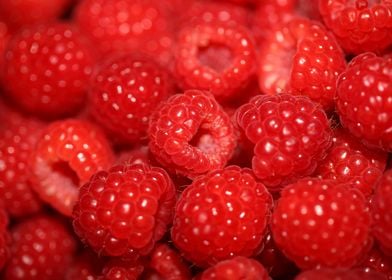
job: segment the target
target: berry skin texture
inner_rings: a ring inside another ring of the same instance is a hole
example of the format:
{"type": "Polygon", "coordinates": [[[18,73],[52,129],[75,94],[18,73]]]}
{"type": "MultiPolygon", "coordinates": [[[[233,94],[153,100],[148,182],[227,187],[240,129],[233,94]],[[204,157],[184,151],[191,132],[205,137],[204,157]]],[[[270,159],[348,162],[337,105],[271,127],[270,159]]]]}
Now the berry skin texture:
{"type": "Polygon", "coordinates": [[[272,95],[288,92],[297,95],[303,95],[307,96],[314,101],[321,104],[325,110],[330,110],[334,109],[334,101],[336,93],[336,82],[340,73],[344,71],[346,67],[344,55],[333,35],[326,30],[321,24],[307,19],[299,18],[295,18],[290,21],[281,25],[274,29],[265,40],[260,50],[258,76],[260,90],[264,93],[272,95]]]}
{"type": "Polygon", "coordinates": [[[357,267],[364,269],[366,271],[376,271],[381,273],[387,276],[387,280],[391,280],[392,278],[392,256],[388,256],[384,254],[383,253],[379,248],[378,246],[373,246],[372,250],[369,252],[357,267]]]}
{"type": "Polygon", "coordinates": [[[342,125],[369,147],[382,149],[386,151],[392,151],[392,131],[390,128],[392,125],[392,118],[390,113],[392,110],[392,100],[390,97],[392,94],[392,57],[386,58],[378,57],[372,53],[364,53],[354,58],[339,78],[337,90],[337,109],[342,125]]]}
{"type": "Polygon", "coordinates": [[[374,222],[373,229],[373,233],[375,237],[378,241],[381,247],[387,255],[392,256],[392,171],[388,169],[385,173],[379,185],[377,186],[373,200],[372,207],[373,218],[374,222]]]}
{"type": "Polygon", "coordinates": [[[75,22],[80,29],[94,44],[99,49],[102,54],[117,53],[129,53],[142,50],[144,52],[154,57],[159,61],[165,64],[171,61],[172,57],[171,50],[174,44],[172,22],[169,11],[163,2],[151,0],[135,0],[131,1],[125,0],[87,0],[80,2],[75,11],[75,22]]]}
{"type": "Polygon", "coordinates": [[[38,193],[41,199],[48,203],[59,212],[67,216],[71,216],[73,207],[78,197],[80,186],[87,182],[94,173],[109,168],[114,161],[114,156],[107,140],[99,128],[88,122],[74,119],[68,119],[51,123],[43,132],[31,156],[32,182],[33,189],[38,193]]]}
{"type": "Polygon", "coordinates": [[[214,22],[210,23],[202,23],[185,27],[180,32],[177,42],[177,48],[175,54],[175,73],[180,85],[184,89],[197,89],[210,91],[218,100],[226,100],[232,98],[248,85],[256,70],[255,59],[255,49],[253,40],[247,29],[239,25],[231,26],[223,23],[214,22]]]}
{"type": "Polygon", "coordinates": [[[348,0],[327,0],[323,1],[319,1],[319,10],[325,24],[336,36],[343,49],[348,53],[357,54],[368,51],[372,51],[377,52],[385,49],[392,44],[392,2],[389,0],[381,0],[377,1],[363,0],[350,1],[348,0]]]}
{"type": "Polygon", "coordinates": [[[240,256],[231,259],[222,261],[218,263],[214,266],[209,268],[203,272],[199,279],[204,280],[242,279],[251,280],[268,280],[270,279],[267,272],[261,263],[260,263],[255,260],[247,258],[240,256]]]}
{"type": "Polygon", "coordinates": [[[30,157],[39,138],[40,133],[44,126],[44,124],[36,119],[25,116],[8,107],[3,107],[0,103],[0,202],[4,207],[9,215],[13,217],[20,217],[32,214],[38,212],[41,208],[41,202],[37,195],[33,192],[32,186],[30,180],[30,172],[29,163],[30,157]]]}
{"type": "Polygon", "coordinates": [[[167,72],[153,61],[145,58],[138,58],[133,55],[125,55],[105,62],[94,75],[90,84],[89,97],[89,106],[95,119],[103,126],[107,129],[111,136],[116,136],[128,143],[134,144],[140,141],[146,141],[148,124],[150,119],[151,114],[159,104],[170,96],[173,91],[170,78],[167,72]]]}
{"type": "Polygon", "coordinates": [[[202,91],[196,90],[189,90],[181,94],[177,94],[171,97],[164,103],[160,107],[151,118],[148,134],[150,139],[149,146],[150,150],[156,158],[166,169],[183,175],[192,178],[205,173],[213,169],[223,168],[232,155],[236,146],[236,137],[233,125],[229,117],[216,101],[212,95],[202,91]]]}
{"type": "Polygon", "coordinates": [[[79,198],[73,213],[73,224],[76,234],[95,251],[100,255],[117,256],[133,258],[139,255],[148,255],[153,249],[155,244],[163,235],[172,219],[175,201],[175,188],[170,178],[163,169],[144,165],[120,165],[112,167],[109,171],[102,171],[97,173],[81,188],[79,198]]]}
{"type": "Polygon", "coordinates": [[[252,159],[252,167],[255,174],[270,190],[278,190],[284,185],[295,181],[299,178],[311,175],[315,170],[319,161],[325,158],[328,149],[332,143],[332,134],[327,117],[321,108],[306,97],[283,94],[274,96],[260,95],[253,98],[247,103],[241,106],[236,113],[236,119],[238,124],[245,136],[253,145],[254,155],[252,159]]]}
{"type": "Polygon", "coordinates": [[[322,269],[317,269],[301,272],[294,280],[312,280],[316,279],[321,280],[388,280],[383,274],[373,271],[366,271],[359,269],[338,269],[320,268],[322,269]]]}
{"type": "Polygon", "coordinates": [[[386,166],[388,155],[386,152],[369,149],[365,146],[357,139],[341,128],[334,130],[333,145],[329,151],[327,156],[323,161],[319,163],[318,168],[315,173],[321,178],[335,180],[340,183],[348,183],[352,185],[352,187],[359,189],[367,198],[373,194],[374,188],[381,178],[386,166]]]}
{"type": "Polygon", "coordinates": [[[70,4],[72,0],[27,0],[29,1],[21,0],[0,0],[0,18],[1,18],[14,29],[14,30],[26,25],[31,25],[41,23],[51,22],[57,19],[64,13],[66,9],[70,4]]]}
{"type": "Polygon", "coordinates": [[[261,248],[272,206],[272,198],[264,186],[256,181],[250,169],[242,169],[237,166],[229,166],[224,169],[216,170],[195,179],[184,191],[177,202],[171,235],[174,243],[186,259],[201,267],[207,267],[215,264],[220,261],[237,256],[251,257],[257,254],[261,248]]]}
{"type": "Polygon", "coordinates": [[[363,255],[371,247],[370,230],[371,217],[367,207],[367,202],[361,192],[347,185],[339,184],[329,180],[309,179],[304,179],[285,187],[282,191],[272,216],[271,228],[275,242],[285,255],[295,262],[300,269],[311,269],[320,266],[333,268],[342,267],[350,267],[356,264],[363,255]]]}
{"type": "Polygon", "coordinates": [[[65,273],[64,280],[93,280],[100,279],[97,277],[101,274],[104,263],[103,259],[100,259],[94,252],[85,249],[79,254],[73,258],[73,262],[67,269],[65,273]]]}
{"type": "Polygon", "coordinates": [[[85,99],[88,80],[92,70],[93,58],[88,45],[77,31],[70,25],[63,23],[53,23],[44,25],[30,26],[22,29],[11,38],[6,51],[4,71],[4,86],[9,96],[26,111],[42,116],[57,117],[72,113],[81,107],[85,99]]]}
{"type": "Polygon", "coordinates": [[[134,261],[124,260],[116,258],[111,258],[105,265],[102,272],[103,277],[97,279],[112,280],[135,280],[139,279],[144,270],[143,264],[139,261],[134,261]]]}
{"type": "Polygon", "coordinates": [[[71,262],[74,253],[76,249],[76,242],[73,238],[67,227],[56,218],[44,215],[36,216],[24,221],[12,228],[11,233],[13,241],[11,249],[11,257],[5,269],[5,280],[28,279],[38,279],[43,280],[62,279],[64,271],[66,270],[71,262]]]}
{"type": "Polygon", "coordinates": [[[0,270],[2,270],[7,261],[10,256],[9,248],[10,242],[10,238],[9,233],[7,228],[9,223],[8,217],[6,212],[4,208],[0,208],[0,270]]]}

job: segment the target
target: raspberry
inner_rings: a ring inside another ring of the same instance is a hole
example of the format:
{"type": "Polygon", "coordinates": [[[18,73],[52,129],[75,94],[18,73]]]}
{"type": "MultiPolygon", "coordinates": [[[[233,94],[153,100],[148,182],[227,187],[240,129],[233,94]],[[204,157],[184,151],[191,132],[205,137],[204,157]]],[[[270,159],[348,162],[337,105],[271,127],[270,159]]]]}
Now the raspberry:
{"type": "Polygon", "coordinates": [[[140,146],[133,149],[120,151],[117,155],[116,163],[121,165],[122,164],[132,165],[133,164],[149,164],[151,163],[148,146],[140,146]]]}
{"type": "Polygon", "coordinates": [[[149,0],[135,0],[131,1],[125,0],[86,0],[80,2],[75,13],[75,20],[78,26],[92,41],[100,51],[104,54],[115,52],[123,52],[128,53],[140,50],[157,58],[157,60],[165,64],[171,60],[171,49],[174,43],[173,37],[172,24],[169,11],[165,5],[159,1],[149,0]]]}
{"type": "Polygon", "coordinates": [[[11,38],[6,51],[5,62],[4,85],[8,93],[21,107],[30,112],[45,116],[56,117],[71,113],[80,108],[84,100],[88,80],[91,73],[93,60],[88,46],[81,36],[72,26],[62,23],[55,23],[24,28],[11,38]]]}
{"type": "Polygon", "coordinates": [[[263,185],[255,180],[250,170],[242,169],[237,166],[231,166],[224,169],[218,169],[197,178],[184,191],[177,202],[171,235],[174,243],[187,259],[202,267],[213,265],[220,261],[239,255],[249,257],[257,254],[261,248],[272,205],[272,198],[263,185]]]}
{"type": "Polygon", "coordinates": [[[229,26],[225,24],[216,22],[187,26],[181,30],[178,38],[175,62],[175,72],[179,82],[183,89],[193,89],[208,90],[217,98],[221,100],[226,100],[234,97],[241,89],[246,87],[255,73],[255,52],[253,39],[250,35],[248,30],[241,26],[229,26]]]}
{"type": "Polygon", "coordinates": [[[392,151],[392,131],[390,128],[392,125],[392,119],[389,114],[392,110],[392,100],[390,97],[392,94],[392,57],[386,58],[378,57],[372,53],[364,53],[354,58],[339,78],[337,89],[337,110],[339,114],[342,125],[347,128],[350,132],[368,146],[380,148],[388,151],[392,151]]]}
{"type": "Polygon", "coordinates": [[[350,269],[352,270],[344,269],[336,269],[320,268],[322,269],[317,269],[301,272],[294,280],[312,280],[316,279],[321,280],[388,280],[382,274],[374,271],[365,271],[358,269],[350,269]]]}
{"type": "Polygon", "coordinates": [[[293,96],[286,94],[271,96],[262,95],[252,98],[250,102],[240,107],[236,114],[237,122],[245,135],[254,146],[254,155],[252,161],[253,170],[258,178],[272,190],[277,190],[282,186],[288,183],[296,181],[299,178],[311,175],[315,170],[319,161],[325,158],[328,149],[332,143],[332,132],[329,126],[328,120],[323,110],[306,97],[302,96],[293,96]]]}
{"type": "Polygon", "coordinates": [[[9,234],[7,228],[9,222],[8,217],[5,210],[2,208],[0,208],[0,270],[2,270],[7,261],[10,256],[9,247],[10,239],[9,234]]]}
{"type": "Polygon", "coordinates": [[[224,167],[227,162],[230,158],[236,146],[236,138],[233,125],[229,117],[211,95],[205,92],[196,90],[189,90],[182,94],[177,94],[169,98],[151,118],[148,134],[150,139],[149,146],[150,150],[155,156],[158,161],[168,169],[192,178],[205,173],[213,169],[224,167]]]}
{"type": "Polygon", "coordinates": [[[202,273],[199,279],[201,280],[226,279],[236,279],[259,280],[266,280],[270,279],[267,272],[261,263],[257,262],[256,260],[250,259],[240,256],[227,260],[222,261],[218,263],[214,266],[209,268],[202,273]]]}
{"type": "Polygon", "coordinates": [[[334,100],[336,92],[336,82],[340,73],[343,72],[346,66],[344,55],[332,34],[328,33],[322,25],[314,21],[300,18],[294,18],[289,22],[277,27],[268,37],[260,49],[259,60],[259,69],[258,73],[259,81],[259,85],[262,92],[273,95],[284,92],[289,92],[296,95],[305,95],[309,97],[314,101],[320,103],[326,111],[334,109],[334,100]]]}
{"type": "Polygon", "coordinates": [[[175,188],[170,178],[163,169],[144,165],[119,165],[112,168],[108,171],[102,171],[97,173],[81,188],[79,198],[73,213],[74,220],[73,224],[75,231],[84,242],[88,244],[101,255],[134,257],[138,254],[143,255],[150,253],[156,242],[163,236],[169,223],[171,223],[175,200],[175,188]]]}
{"type": "Polygon", "coordinates": [[[94,280],[99,278],[97,277],[101,274],[104,263],[102,259],[101,259],[93,252],[89,250],[83,250],[81,253],[74,257],[72,264],[68,268],[65,273],[64,280],[94,280]]]}
{"type": "Polygon", "coordinates": [[[377,247],[379,246],[374,246],[372,250],[368,253],[358,266],[360,268],[364,268],[365,271],[375,271],[379,272],[383,274],[388,277],[387,278],[385,278],[389,280],[392,279],[392,256],[387,256],[377,247]]]}
{"type": "Polygon", "coordinates": [[[334,268],[339,267],[350,267],[357,263],[364,252],[371,244],[369,235],[370,229],[370,215],[367,208],[367,203],[362,193],[346,184],[337,184],[331,180],[303,179],[293,184],[286,186],[281,193],[281,197],[278,201],[272,216],[271,228],[275,242],[282,251],[302,269],[309,269],[321,266],[334,268]]]}
{"type": "Polygon", "coordinates": [[[43,132],[41,137],[38,141],[37,145],[31,156],[31,163],[33,188],[39,195],[41,199],[47,202],[58,211],[67,216],[71,216],[73,207],[77,199],[79,191],[79,186],[87,182],[92,175],[96,172],[108,168],[115,160],[108,142],[100,130],[88,122],[79,120],[69,119],[51,123],[43,132]]]}
{"type": "Polygon", "coordinates": [[[165,70],[149,59],[139,58],[133,55],[127,55],[106,61],[99,69],[94,76],[90,87],[89,98],[89,105],[93,115],[101,125],[103,125],[110,133],[110,135],[118,136],[122,140],[132,144],[147,138],[147,130],[151,112],[172,93],[171,79],[165,70]]]}
{"type": "Polygon", "coordinates": [[[329,151],[328,155],[323,161],[319,163],[316,173],[320,178],[336,180],[341,183],[350,183],[354,188],[358,188],[364,195],[368,197],[373,194],[374,187],[381,177],[386,166],[388,155],[386,152],[370,150],[355,138],[344,130],[340,128],[334,131],[333,146],[329,151]]]}
{"type": "MultiPolygon", "coordinates": [[[[4,23],[0,18],[0,67],[3,67],[5,53],[6,47],[8,43],[10,36],[10,32],[9,28],[6,23],[4,23]]],[[[0,73],[1,76],[3,74],[1,73],[0,73]]]]}
{"type": "Polygon", "coordinates": [[[41,122],[33,118],[22,115],[10,108],[4,107],[0,105],[0,201],[4,206],[9,215],[16,217],[24,216],[38,212],[41,208],[41,203],[37,195],[33,192],[31,184],[29,180],[30,176],[29,160],[40,135],[41,130],[45,126],[41,122]]]}
{"type": "Polygon", "coordinates": [[[165,244],[158,244],[150,256],[149,269],[153,270],[152,275],[155,275],[156,278],[150,277],[152,279],[180,280],[187,280],[192,278],[189,270],[187,265],[183,261],[179,254],[175,251],[165,244]]]}
{"type": "Polygon", "coordinates": [[[103,279],[108,280],[138,280],[143,271],[144,267],[141,262],[137,261],[129,261],[115,258],[108,261],[105,265],[103,269],[103,279]]]}
{"type": "Polygon", "coordinates": [[[11,230],[13,241],[11,249],[11,257],[5,269],[5,280],[24,279],[39,279],[43,280],[62,279],[65,270],[71,262],[74,253],[76,248],[76,243],[66,226],[56,218],[44,215],[33,217],[18,224],[11,230]]]}
{"type": "Polygon", "coordinates": [[[373,199],[372,210],[374,222],[373,234],[379,242],[382,248],[388,255],[392,256],[392,171],[390,170],[384,174],[380,183],[376,188],[375,195],[373,199]]]}
{"type": "Polygon", "coordinates": [[[66,9],[70,4],[72,0],[27,0],[29,1],[21,0],[0,0],[0,18],[1,18],[14,29],[17,29],[25,25],[30,25],[40,23],[44,23],[53,21],[58,18],[64,13],[66,9]]]}
{"type": "Polygon", "coordinates": [[[365,0],[347,1],[349,0],[329,0],[327,1],[319,1],[319,10],[327,27],[333,31],[339,41],[340,44],[346,52],[357,54],[368,51],[382,51],[392,44],[392,2],[389,0],[381,0],[377,1],[365,0]]]}

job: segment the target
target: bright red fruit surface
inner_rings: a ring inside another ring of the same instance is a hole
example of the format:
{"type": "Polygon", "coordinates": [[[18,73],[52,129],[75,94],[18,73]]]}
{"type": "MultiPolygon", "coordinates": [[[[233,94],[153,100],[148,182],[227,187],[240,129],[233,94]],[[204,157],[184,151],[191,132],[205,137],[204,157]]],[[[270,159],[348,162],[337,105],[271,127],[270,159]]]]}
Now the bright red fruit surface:
{"type": "Polygon", "coordinates": [[[353,270],[345,269],[333,269],[324,268],[320,269],[316,269],[302,272],[294,280],[312,280],[316,279],[321,280],[388,280],[383,274],[373,271],[369,271],[367,272],[360,269],[351,269],[353,270]]]}
{"type": "Polygon", "coordinates": [[[150,140],[149,145],[150,150],[155,156],[158,161],[169,170],[192,178],[205,173],[213,169],[224,167],[232,155],[236,146],[236,137],[233,125],[229,117],[214,98],[211,94],[197,90],[189,90],[182,94],[177,94],[169,98],[154,114],[151,119],[148,134],[150,140]]]}
{"type": "Polygon", "coordinates": [[[6,51],[4,62],[4,86],[9,96],[25,110],[37,115],[55,117],[73,113],[83,105],[88,80],[92,70],[93,59],[89,45],[72,25],[64,23],[52,23],[43,25],[31,26],[22,29],[11,38],[6,51]]]}
{"type": "Polygon", "coordinates": [[[127,55],[105,61],[97,70],[90,85],[89,96],[89,107],[93,115],[102,126],[107,129],[109,135],[114,135],[118,137],[129,144],[133,144],[147,140],[147,130],[151,114],[161,102],[165,100],[174,92],[170,77],[166,70],[158,65],[153,61],[147,58],[139,58],[134,55],[127,55]]]}
{"type": "Polygon", "coordinates": [[[88,181],[92,175],[98,171],[109,168],[114,161],[114,157],[110,146],[107,140],[99,128],[86,121],[72,119],[68,119],[51,123],[48,127],[45,128],[31,156],[32,185],[34,190],[39,194],[40,198],[48,203],[54,208],[65,215],[71,216],[72,209],[78,197],[80,186],[88,181]]]}
{"type": "Polygon", "coordinates": [[[175,245],[181,251],[185,258],[202,267],[207,267],[221,261],[239,255],[248,257],[257,254],[261,247],[269,219],[272,203],[271,196],[263,185],[258,183],[249,169],[242,169],[237,166],[231,166],[221,170],[216,170],[197,178],[184,191],[177,202],[171,235],[175,245]]]}
{"type": "Polygon", "coordinates": [[[152,251],[156,242],[163,236],[172,220],[175,201],[175,188],[170,178],[163,169],[141,164],[143,165],[122,165],[114,166],[110,170],[98,172],[81,188],[79,198],[73,212],[74,228],[79,237],[100,255],[134,257],[139,254],[146,255],[152,251]]]}
{"type": "Polygon", "coordinates": [[[392,82],[392,57],[386,58],[379,57],[372,53],[364,53],[354,58],[339,78],[337,92],[337,109],[342,125],[348,129],[353,135],[357,137],[368,146],[376,148],[380,148],[386,151],[392,151],[392,116],[390,112],[392,111],[392,82]]]}
{"type": "Polygon", "coordinates": [[[11,241],[7,227],[8,227],[9,221],[6,211],[4,209],[0,208],[0,271],[4,266],[8,260],[10,256],[9,247],[11,241]]]}
{"type": "Polygon", "coordinates": [[[274,210],[271,226],[274,239],[279,248],[302,269],[309,269],[321,266],[334,268],[343,267],[351,267],[359,261],[363,253],[367,251],[371,245],[370,232],[371,219],[366,200],[361,192],[352,188],[348,185],[336,183],[330,180],[308,179],[303,179],[284,188],[274,210]]]}
{"type": "Polygon", "coordinates": [[[332,143],[332,134],[327,117],[322,109],[306,97],[284,94],[274,96],[260,95],[253,98],[237,110],[236,117],[237,122],[245,136],[252,144],[254,155],[252,159],[252,168],[258,178],[272,190],[277,190],[285,184],[292,182],[302,177],[311,175],[315,170],[319,161],[323,159],[332,143]]]}

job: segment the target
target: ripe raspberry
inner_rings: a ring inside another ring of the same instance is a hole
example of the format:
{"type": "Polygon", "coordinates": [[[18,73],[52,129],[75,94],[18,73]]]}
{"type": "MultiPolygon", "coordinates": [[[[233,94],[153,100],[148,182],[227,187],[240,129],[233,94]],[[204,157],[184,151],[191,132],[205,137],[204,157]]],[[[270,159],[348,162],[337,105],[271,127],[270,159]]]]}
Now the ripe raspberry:
{"type": "Polygon", "coordinates": [[[103,134],[98,128],[86,121],[69,119],[51,123],[43,132],[41,137],[38,142],[36,148],[31,155],[32,185],[34,189],[39,195],[41,199],[47,202],[58,211],[65,215],[71,216],[73,207],[77,199],[79,191],[79,186],[87,182],[92,175],[96,172],[110,167],[114,160],[110,146],[103,134]]]}
{"type": "Polygon", "coordinates": [[[174,43],[172,22],[169,11],[163,2],[152,0],[135,0],[131,1],[125,0],[85,0],[80,2],[75,13],[75,19],[78,26],[92,41],[99,50],[104,54],[115,52],[123,52],[128,53],[136,51],[142,51],[155,57],[159,61],[165,64],[171,60],[172,55],[171,51],[174,43]]]}
{"type": "Polygon", "coordinates": [[[24,279],[38,279],[43,280],[62,279],[64,272],[70,263],[76,248],[76,243],[72,236],[64,224],[60,222],[57,218],[42,215],[33,217],[18,224],[11,230],[13,241],[11,249],[11,257],[5,269],[5,280],[24,279]]]}
{"type": "Polygon", "coordinates": [[[194,90],[189,90],[182,94],[178,94],[171,97],[160,107],[151,118],[150,125],[148,133],[150,142],[149,144],[150,150],[155,156],[158,161],[167,168],[175,172],[192,178],[205,173],[213,169],[224,167],[227,162],[230,158],[236,146],[236,138],[233,125],[229,117],[211,95],[205,92],[194,90]]]}
{"type": "Polygon", "coordinates": [[[53,21],[61,16],[65,12],[66,8],[70,5],[71,1],[69,0],[0,0],[0,18],[1,18],[14,29],[18,29],[25,25],[30,25],[40,23],[44,23],[53,21]]]}
{"type": "Polygon", "coordinates": [[[151,164],[150,156],[148,146],[138,146],[140,147],[136,147],[133,149],[120,151],[117,155],[116,163],[121,165],[124,164],[130,165],[135,164],[151,164]]]}
{"type": "Polygon", "coordinates": [[[209,268],[202,273],[199,279],[202,280],[208,280],[231,279],[235,279],[258,280],[268,280],[270,279],[267,272],[261,263],[260,263],[255,260],[247,258],[240,256],[227,260],[224,260],[218,263],[214,266],[209,268]]]}
{"type": "Polygon", "coordinates": [[[334,38],[320,23],[306,19],[296,18],[276,28],[269,36],[261,47],[259,57],[259,69],[258,73],[259,81],[259,85],[262,92],[273,95],[284,92],[289,92],[296,95],[305,95],[309,97],[314,101],[320,103],[326,111],[334,109],[334,100],[336,92],[336,82],[340,73],[345,69],[346,65],[344,55],[334,38]]]}
{"type": "Polygon", "coordinates": [[[373,234],[379,242],[382,248],[388,255],[392,256],[392,170],[388,170],[390,171],[386,171],[380,183],[376,188],[375,195],[373,199],[372,210],[374,222],[373,234]]]}
{"type": "Polygon", "coordinates": [[[0,105],[0,196],[0,201],[10,216],[17,217],[25,216],[37,212],[41,207],[41,203],[37,195],[33,192],[30,181],[29,159],[40,135],[43,125],[40,121],[20,114],[9,107],[4,107],[0,105]]]}
{"type": "Polygon", "coordinates": [[[226,100],[232,98],[243,88],[247,86],[254,75],[256,71],[254,42],[247,29],[239,25],[231,26],[221,23],[213,22],[209,24],[205,23],[197,25],[193,25],[183,28],[178,36],[177,47],[175,61],[175,72],[179,82],[183,89],[198,89],[210,91],[217,99],[226,100]]]}
{"type": "Polygon", "coordinates": [[[92,81],[89,93],[89,105],[93,115],[101,125],[102,125],[113,135],[118,137],[129,144],[133,144],[145,140],[150,116],[157,106],[169,96],[173,91],[170,78],[168,74],[164,69],[159,67],[156,63],[148,59],[135,57],[134,55],[125,55],[105,62],[95,74],[92,81]]]}
{"type": "Polygon", "coordinates": [[[99,280],[98,276],[102,273],[104,263],[103,259],[99,258],[95,253],[89,250],[83,250],[78,256],[74,257],[72,264],[68,267],[65,273],[64,280],[99,280]]]}
{"type": "Polygon", "coordinates": [[[11,241],[9,235],[7,228],[9,221],[8,222],[8,217],[5,210],[1,206],[0,211],[0,271],[1,271],[8,260],[10,256],[9,248],[10,242],[11,241]]]}
{"type": "Polygon", "coordinates": [[[182,280],[192,279],[188,266],[183,262],[183,260],[177,252],[172,249],[167,245],[162,243],[163,244],[158,244],[150,256],[149,269],[152,270],[150,279],[182,280]]]}
{"type": "Polygon", "coordinates": [[[348,183],[361,191],[364,195],[368,197],[373,194],[373,191],[375,186],[381,178],[387,162],[388,154],[382,151],[378,151],[370,150],[357,139],[343,129],[340,128],[334,131],[333,144],[332,148],[329,151],[328,155],[323,161],[319,163],[318,168],[315,173],[321,178],[337,180],[340,183],[348,183]]]}
{"type": "Polygon", "coordinates": [[[377,247],[379,246],[374,246],[372,249],[365,257],[357,267],[362,268],[366,271],[376,271],[383,274],[383,275],[387,276],[386,280],[388,280],[392,279],[392,256],[387,256],[377,247]]]}
{"type": "Polygon", "coordinates": [[[213,265],[220,261],[239,255],[249,257],[258,253],[262,244],[272,205],[272,198],[263,185],[255,180],[250,170],[242,169],[237,166],[231,166],[224,169],[218,169],[195,179],[184,191],[177,202],[171,235],[174,243],[187,259],[202,267],[213,265]]]}
{"type": "Polygon", "coordinates": [[[377,57],[374,53],[364,53],[353,59],[339,78],[337,89],[337,99],[336,103],[341,122],[352,134],[360,139],[368,146],[381,148],[387,151],[392,151],[392,118],[390,113],[392,110],[392,100],[390,97],[392,94],[392,57],[386,58],[377,57]]]}
{"type": "MultiPolygon", "coordinates": [[[[120,259],[114,258],[108,261],[105,265],[103,269],[103,279],[108,280],[138,280],[144,269],[143,265],[139,260],[133,261],[124,260],[120,259]]],[[[100,279],[102,278],[97,278],[100,279]]]]}
{"type": "Polygon", "coordinates": [[[364,251],[368,249],[371,244],[369,235],[371,222],[367,207],[367,203],[362,193],[348,185],[336,183],[330,180],[304,179],[284,188],[273,213],[271,227],[274,239],[279,248],[302,269],[310,269],[318,266],[331,267],[350,267],[358,262],[364,251]]]}
{"type": "Polygon", "coordinates": [[[313,279],[322,280],[387,280],[383,274],[373,271],[364,271],[360,269],[350,269],[352,270],[344,269],[338,269],[320,268],[322,269],[317,269],[301,272],[294,280],[315,280],[313,279]]]}
{"type": "Polygon", "coordinates": [[[9,95],[27,111],[41,115],[55,117],[70,113],[80,108],[84,101],[86,85],[91,73],[93,60],[88,46],[81,36],[72,26],[62,23],[51,23],[53,24],[42,25],[25,28],[11,38],[6,51],[5,62],[4,85],[9,95]]]}
{"type": "MultiPolygon", "coordinates": [[[[0,68],[4,67],[3,66],[5,53],[6,47],[8,43],[10,36],[10,32],[9,28],[6,23],[4,23],[0,18],[0,68]]],[[[0,73],[1,76],[3,74],[1,73],[0,73]]]]}
{"type": "Polygon", "coordinates": [[[319,10],[327,27],[333,31],[339,41],[339,43],[346,52],[357,54],[368,51],[382,51],[392,44],[392,2],[389,0],[380,0],[376,1],[368,0],[358,0],[354,1],[342,0],[327,0],[323,1],[319,1],[319,10]]]}
{"type": "Polygon", "coordinates": [[[98,172],[81,188],[79,198],[73,212],[75,231],[83,241],[91,246],[99,255],[120,256],[126,256],[133,257],[138,254],[143,255],[150,253],[156,243],[166,231],[168,224],[171,223],[175,200],[175,188],[170,178],[163,169],[144,165],[118,165],[107,171],[98,172]]]}
{"type": "Polygon", "coordinates": [[[332,143],[332,134],[327,117],[322,109],[307,98],[302,96],[293,96],[286,94],[271,96],[262,95],[252,98],[250,102],[240,107],[237,112],[236,116],[237,122],[245,135],[254,145],[254,155],[252,161],[252,166],[256,176],[272,190],[276,190],[280,187],[288,183],[296,181],[299,178],[311,175],[315,170],[319,161],[325,157],[328,149],[332,143]]]}

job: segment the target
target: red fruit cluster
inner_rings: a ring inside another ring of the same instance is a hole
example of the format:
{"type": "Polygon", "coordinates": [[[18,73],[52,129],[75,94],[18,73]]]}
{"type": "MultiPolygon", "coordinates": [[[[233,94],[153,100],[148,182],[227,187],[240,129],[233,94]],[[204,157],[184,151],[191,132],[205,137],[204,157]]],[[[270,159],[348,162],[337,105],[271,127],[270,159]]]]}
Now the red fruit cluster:
{"type": "Polygon", "coordinates": [[[392,167],[390,157],[392,150],[392,0],[215,0],[0,0],[0,278],[7,280],[158,280],[244,280],[293,279],[392,280],[392,167]]]}

